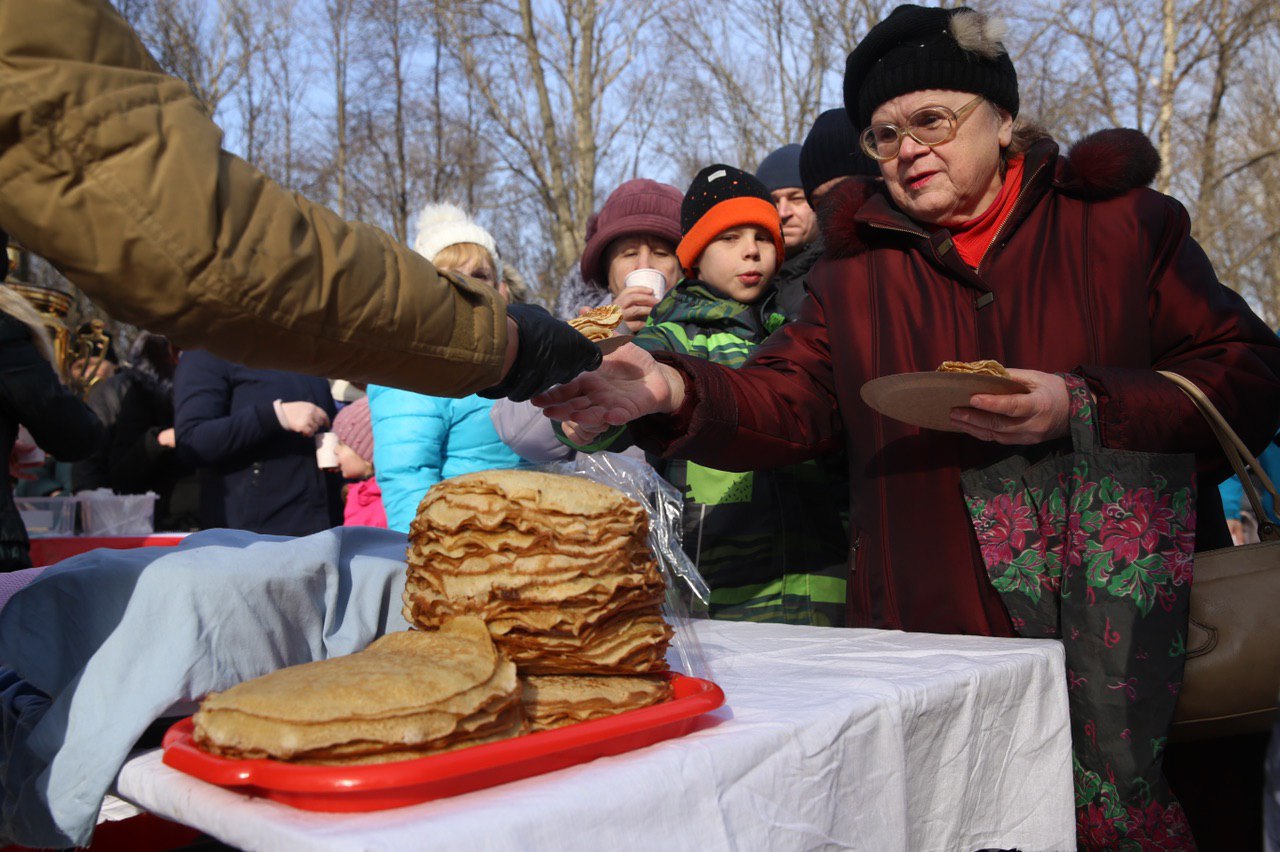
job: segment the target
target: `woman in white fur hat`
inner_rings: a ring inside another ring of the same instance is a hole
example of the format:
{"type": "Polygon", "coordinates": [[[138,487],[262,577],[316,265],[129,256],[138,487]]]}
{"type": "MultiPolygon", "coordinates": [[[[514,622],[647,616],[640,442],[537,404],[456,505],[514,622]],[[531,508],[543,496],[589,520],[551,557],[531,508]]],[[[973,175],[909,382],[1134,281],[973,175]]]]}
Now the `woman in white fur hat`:
{"type": "MultiPolygon", "coordinates": [[[[371,384],[368,389],[373,433],[375,478],[381,490],[389,527],[406,532],[425,491],[441,479],[473,471],[517,467],[521,459],[500,440],[489,417],[493,401],[474,395],[459,399],[434,397],[371,384]]],[[[492,235],[456,206],[449,204],[428,204],[419,215],[413,247],[443,273],[461,275],[490,284],[509,299],[503,279],[501,259],[492,235]]]]}

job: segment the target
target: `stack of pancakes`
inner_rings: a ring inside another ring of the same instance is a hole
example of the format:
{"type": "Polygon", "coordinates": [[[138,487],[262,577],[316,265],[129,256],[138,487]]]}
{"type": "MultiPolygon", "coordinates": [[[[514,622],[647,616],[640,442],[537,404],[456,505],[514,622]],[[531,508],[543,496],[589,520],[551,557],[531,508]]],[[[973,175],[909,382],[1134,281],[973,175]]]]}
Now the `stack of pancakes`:
{"type": "MultiPolygon", "coordinates": [[[[508,469],[469,474],[441,482],[428,492],[411,527],[404,615],[415,626],[429,631],[462,614],[483,618],[501,651],[518,665],[521,675],[642,675],[666,672],[665,653],[673,632],[660,613],[665,585],[647,541],[648,519],[642,506],[613,488],[576,477],[508,469]]],[[[662,700],[670,694],[666,678],[657,678],[645,689],[600,688],[604,678],[560,682],[558,696],[578,695],[586,715],[603,702],[618,712],[662,700]]],[[[538,728],[537,707],[525,702],[538,728]]]]}
{"type": "Polygon", "coordinates": [[[359,653],[284,669],[207,696],[194,718],[194,740],[206,751],[229,758],[269,758],[307,764],[373,763],[408,759],[606,716],[666,700],[671,694],[664,654],[673,632],[659,612],[665,585],[647,542],[647,516],[642,507],[614,489],[575,477],[520,471],[492,471],[449,479],[427,492],[411,530],[404,614],[416,629],[384,636],[359,653]]]}
{"type": "Polygon", "coordinates": [[[310,764],[374,763],[412,758],[518,735],[527,731],[516,668],[498,653],[482,620],[464,617],[452,620],[434,632],[410,631],[385,635],[363,651],[346,656],[286,668],[207,696],[194,718],[194,739],[202,748],[218,755],[237,758],[272,758],[310,764]]]}

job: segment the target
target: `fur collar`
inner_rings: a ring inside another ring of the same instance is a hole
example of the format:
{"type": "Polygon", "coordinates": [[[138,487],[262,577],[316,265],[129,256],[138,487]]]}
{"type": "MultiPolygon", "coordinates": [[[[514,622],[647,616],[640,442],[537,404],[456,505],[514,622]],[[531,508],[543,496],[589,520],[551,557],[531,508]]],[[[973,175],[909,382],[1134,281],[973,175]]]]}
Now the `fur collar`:
{"type": "MultiPolygon", "coordinates": [[[[1065,157],[1059,157],[1053,177],[1053,188],[1061,194],[1087,201],[1100,201],[1117,197],[1130,190],[1151,184],[1160,169],[1160,156],[1150,141],[1141,131],[1126,129],[1110,129],[1091,134],[1072,146],[1065,157]]],[[[835,187],[819,209],[828,257],[841,258],[856,256],[869,248],[862,237],[866,224],[859,216],[867,202],[878,196],[886,198],[881,179],[853,178],[835,187]]],[[[1036,145],[1028,154],[1028,158],[1057,156],[1057,144],[1047,140],[1036,145]]]]}

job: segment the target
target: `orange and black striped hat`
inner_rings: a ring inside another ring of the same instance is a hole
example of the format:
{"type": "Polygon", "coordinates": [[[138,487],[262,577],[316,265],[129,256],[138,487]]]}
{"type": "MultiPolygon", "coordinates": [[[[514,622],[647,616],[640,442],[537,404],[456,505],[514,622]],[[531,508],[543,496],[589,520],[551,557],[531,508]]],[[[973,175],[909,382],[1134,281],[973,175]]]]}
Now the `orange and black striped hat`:
{"type": "Polygon", "coordinates": [[[753,225],[767,229],[772,236],[777,250],[777,264],[781,265],[785,252],[779,215],[769,193],[761,182],[749,173],[725,164],[714,164],[703,169],[695,176],[681,204],[681,226],[682,238],[677,248],[677,256],[685,272],[689,274],[704,250],[719,234],[731,228],[753,225]]]}

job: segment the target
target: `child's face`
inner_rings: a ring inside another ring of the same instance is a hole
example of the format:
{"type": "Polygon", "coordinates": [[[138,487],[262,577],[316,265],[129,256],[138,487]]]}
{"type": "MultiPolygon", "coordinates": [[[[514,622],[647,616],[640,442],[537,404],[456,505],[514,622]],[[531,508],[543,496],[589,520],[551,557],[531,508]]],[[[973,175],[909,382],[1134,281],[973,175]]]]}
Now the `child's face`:
{"type": "Polygon", "coordinates": [[[492,263],[486,259],[471,259],[455,267],[443,270],[457,273],[483,282],[492,285],[505,299],[510,300],[510,291],[506,282],[498,279],[496,271],[492,263]]]}
{"type": "Polygon", "coordinates": [[[759,300],[768,290],[776,270],[777,252],[773,237],[767,229],[751,225],[729,229],[719,234],[704,250],[697,263],[699,278],[723,294],[737,301],[750,304],[759,300]]]}
{"type": "Polygon", "coordinates": [[[339,462],[339,468],[342,475],[345,479],[356,480],[366,479],[373,474],[373,465],[361,457],[347,445],[339,442],[336,452],[339,462]]]}

